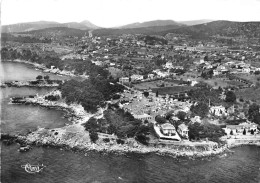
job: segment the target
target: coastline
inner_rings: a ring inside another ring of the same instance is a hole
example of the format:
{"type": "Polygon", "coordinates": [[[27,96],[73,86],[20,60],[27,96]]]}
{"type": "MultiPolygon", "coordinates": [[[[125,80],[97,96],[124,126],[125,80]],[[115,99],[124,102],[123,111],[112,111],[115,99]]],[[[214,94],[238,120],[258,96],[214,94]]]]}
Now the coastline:
{"type": "Polygon", "coordinates": [[[45,65],[32,62],[24,60],[16,59],[12,60],[3,60],[3,62],[11,62],[22,63],[31,65],[35,68],[40,70],[46,73],[51,73],[65,76],[78,77],[86,78],[86,79],[90,76],[86,75],[77,75],[72,72],[73,71],[68,71],[64,70],[62,71],[58,69],[48,69],[45,65]]]}
{"type": "Polygon", "coordinates": [[[228,151],[228,146],[226,145],[220,147],[215,143],[205,143],[198,146],[183,144],[179,144],[171,145],[166,147],[156,146],[146,146],[138,142],[134,139],[130,138],[124,139],[125,143],[123,144],[118,144],[116,141],[118,138],[114,135],[99,133],[99,139],[96,144],[92,143],[89,137],[89,132],[85,130],[82,124],[86,122],[90,117],[95,116],[101,116],[103,112],[101,108],[96,114],[90,114],[86,112],[82,106],[78,104],[74,104],[68,105],[64,102],[50,101],[44,99],[45,96],[52,95],[61,95],[60,91],[56,90],[42,96],[37,96],[33,98],[25,98],[27,104],[38,105],[44,107],[53,108],[66,111],[68,119],[72,124],[60,128],[50,129],[39,128],[39,129],[24,136],[18,135],[15,137],[18,141],[33,145],[34,144],[45,146],[45,145],[57,147],[65,147],[66,149],[77,150],[85,152],[90,151],[106,152],[123,153],[128,153],[130,152],[143,154],[150,153],[154,153],[162,155],[169,155],[175,157],[203,157],[214,156],[228,151]],[[109,138],[109,142],[104,142],[103,139],[105,138],[109,138]]]}
{"type": "Polygon", "coordinates": [[[57,87],[60,85],[57,83],[49,84],[45,83],[33,84],[29,83],[32,81],[11,81],[13,82],[8,82],[0,83],[0,87],[7,87],[5,86],[12,87],[57,87]]]}
{"type": "Polygon", "coordinates": [[[116,140],[118,139],[117,136],[102,133],[98,133],[99,137],[98,141],[96,143],[92,143],[89,137],[89,132],[85,130],[84,126],[82,124],[86,122],[91,117],[96,116],[94,117],[102,116],[103,109],[99,109],[97,113],[93,114],[87,113],[81,105],[77,104],[67,104],[63,101],[53,101],[45,100],[45,96],[52,95],[57,95],[61,96],[60,90],[55,90],[41,96],[37,95],[33,98],[25,98],[26,104],[37,105],[44,107],[66,111],[66,115],[65,115],[72,124],[60,128],[48,129],[40,128],[23,136],[21,135],[15,135],[14,137],[19,143],[33,145],[49,146],[68,149],[69,150],[86,152],[91,151],[95,151],[109,153],[109,152],[116,153],[137,153],[141,154],[154,153],[161,155],[168,155],[174,157],[178,157],[199,158],[220,155],[226,152],[233,152],[229,149],[243,145],[257,145],[260,143],[260,139],[256,139],[255,144],[245,140],[238,142],[236,141],[240,139],[226,139],[226,144],[220,146],[216,143],[202,143],[198,146],[192,144],[173,144],[169,146],[163,146],[159,145],[153,146],[146,146],[136,141],[135,139],[131,138],[124,139],[125,143],[123,144],[118,144],[116,140]],[[109,138],[109,142],[103,142],[104,138],[109,138]]]}

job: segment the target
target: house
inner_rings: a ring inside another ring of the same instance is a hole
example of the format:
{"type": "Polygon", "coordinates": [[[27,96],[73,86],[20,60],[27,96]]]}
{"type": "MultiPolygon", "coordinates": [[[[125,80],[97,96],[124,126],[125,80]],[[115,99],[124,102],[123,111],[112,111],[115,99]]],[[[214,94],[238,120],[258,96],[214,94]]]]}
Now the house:
{"type": "Polygon", "coordinates": [[[165,123],[161,125],[156,124],[155,126],[154,124],[154,129],[159,138],[165,140],[171,140],[180,141],[181,139],[176,131],[175,127],[171,124],[169,123],[165,123]]]}
{"type": "Polygon", "coordinates": [[[256,131],[254,132],[258,131],[257,126],[259,126],[255,123],[243,122],[245,123],[240,123],[239,125],[243,126],[244,130],[245,128],[247,132],[251,132],[251,130],[256,131]]]}
{"type": "Polygon", "coordinates": [[[194,86],[199,83],[195,80],[192,80],[190,85],[193,86],[194,86]]]}
{"type": "Polygon", "coordinates": [[[250,73],[250,68],[248,67],[244,67],[243,69],[242,67],[242,72],[245,73],[250,73]]]}
{"type": "Polygon", "coordinates": [[[221,106],[212,106],[211,108],[210,106],[210,111],[209,111],[212,115],[219,116],[226,115],[226,111],[225,107],[221,106]]]}
{"type": "Polygon", "coordinates": [[[191,123],[195,123],[196,122],[201,123],[201,121],[200,116],[196,116],[190,119],[191,121],[191,123]]]}
{"type": "Polygon", "coordinates": [[[185,124],[181,124],[179,125],[177,130],[181,137],[182,135],[183,138],[187,138],[187,140],[189,136],[188,135],[189,130],[187,126],[185,124]]]}
{"type": "Polygon", "coordinates": [[[166,63],[165,67],[169,69],[173,67],[172,62],[166,62],[166,63]]]}
{"type": "Polygon", "coordinates": [[[123,77],[119,78],[119,83],[124,84],[125,83],[129,83],[130,82],[128,77],[123,77]]]}
{"type": "Polygon", "coordinates": [[[221,71],[220,71],[216,69],[217,70],[213,70],[213,75],[215,76],[221,74],[221,71]]]}
{"type": "Polygon", "coordinates": [[[131,81],[139,81],[144,79],[143,76],[144,75],[139,75],[135,74],[131,76],[131,81]]]}
{"type": "Polygon", "coordinates": [[[133,114],[134,118],[141,120],[142,121],[149,120],[153,119],[151,118],[153,117],[145,113],[144,114],[138,115],[134,115],[133,114]]]}
{"type": "Polygon", "coordinates": [[[148,74],[148,78],[151,79],[155,78],[154,77],[154,74],[148,74]]]}
{"type": "Polygon", "coordinates": [[[239,133],[243,133],[243,126],[237,125],[226,125],[225,129],[224,127],[223,129],[227,135],[231,134],[232,133],[234,135],[239,133]]]}
{"type": "Polygon", "coordinates": [[[244,130],[245,129],[247,133],[251,133],[251,129],[252,130],[255,132],[257,132],[258,131],[257,126],[257,124],[253,123],[243,122],[245,123],[242,123],[238,125],[226,125],[226,127],[222,129],[224,130],[227,135],[228,133],[228,135],[232,133],[234,135],[238,134],[242,134],[244,130]]]}

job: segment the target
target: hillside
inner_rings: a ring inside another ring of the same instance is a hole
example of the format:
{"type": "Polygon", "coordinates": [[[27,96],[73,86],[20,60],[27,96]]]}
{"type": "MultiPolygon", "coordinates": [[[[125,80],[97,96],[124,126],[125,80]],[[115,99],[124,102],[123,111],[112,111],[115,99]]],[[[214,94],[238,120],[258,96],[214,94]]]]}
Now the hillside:
{"type": "Polygon", "coordinates": [[[42,21],[23,23],[7,25],[3,25],[2,28],[1,32],[3,33],[14,32],[26,32],[30,31],[43,29],[55,27],[64,27],[78,29],[84,30],[88,30],[98,28],[97,26],[86,20],[85,21],[78,23],[79,22],[74,22],[62,23],[54,22],[42,21]]]}
{"type": "Polygon", "coordinates": [[[102,27],[99,27],[96,25],[87,20],[85,20],[79,23],[81,24],[92,29],[97,29],[102,27]]]}
{"type": "Polygon", "coordinates": [[[19,33],[22,34],[30,34],[36,37],[42,37],[42,36],[46,38],[54,38],[52,37],[58,38],[72,36],[81,37],[85,35],[86,33],[88,36],[88,32],[87,30],[83,30],[71,28],[63,27],[54,27],[50,28],[43,29],[31,31],[24,33],[26,32],[19,33]]]}
{"type": "Polygon", "coordinates": [[[149,21],[141,23],[139,23],[139,22],[126,25],[119,27],[117,28],[126,29],[135,28],[150,27],[161,26],[176,25],[180,26],[183,24],[174,21],[172,20],[155,20],[153,21],[149,21]]]}
{"type": "Polygon", "coordinates": [[[219,35],[220,36],[228,36],[233,37],[240,36],[250,38],[260,38],[260,22],[241,22],[221,21],[213,21],[213,22],[202,24],[191,26],[181,27],[181,28],[163,31],[157,34],[161,34],[164,35],[168,33],[172,33],[190,35],[194,38],[207,38],[207,37],[219,35]]]}
{"type": "Polygon", "coordinates": [[[145,34],[147,35],[160,34],[164,31],[171,30],[182,27],[181,25],[168,25],[166,26],[161,26],[147,27],[137,28],[113,29],[97,29],[93,31],[93,35],[96,36],[104,36],[113,35],[130,34],[145,34]]]}
{"type": "Polygon", "coordinates": [[[177,22],[188,26],[189,26],[201,24],[208,23],[213,21],[215,20],[202,19],[200,20],[195,20],[183,21],[179,21],[177,22]]]}

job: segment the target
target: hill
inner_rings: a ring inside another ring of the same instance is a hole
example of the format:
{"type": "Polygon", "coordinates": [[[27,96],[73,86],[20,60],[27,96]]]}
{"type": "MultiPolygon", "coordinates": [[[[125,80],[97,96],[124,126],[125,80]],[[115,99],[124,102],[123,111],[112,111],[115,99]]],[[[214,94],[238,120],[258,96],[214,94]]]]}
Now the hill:
{"type": "Polygon", "coordinates": [[[1,32],[3,33],[16,32],[27,32],[29,31],[43,29],[55,27],[64,27],[78,29],[85,30],[89,30],[93,29],[98,28],[98,27],[90,22],[85,20],[85,21],[79,23],[77,22],[60,23],[56,22],[40,21],[34,22],[22,23],[7,25],[3,25],[2,28],[1,32]]]}
{"type": "Polygon", "coordinates": [[[165,26],[155,26],[151,27],[133,28],[115,29],[116,28],[112,29],[108,28],[109,29],[97,29],[92,32],[94,36],[103,36],[114,35],[131,34],[140,34],[153,35],[162,34],[162,32],[169,30],[171,30],[176,29],[182,27],[182,25],[169,25],[165,26]]]}
{"type": "Polygon", "coordinates": [[[19,34],[28,34],[32,35],[36,37],[54,38],[58,38],[72,36],[81,37],[85,35],[86,33],[88,36],[88,32],[87,30],[83,30],[71,28],[63,27],[51,27],[53,28],[49,28],[37,30],[26,32],[22,32],[19,34]]]}
{"type": "Polygon", "coordinates": [[[85,25],[85,26],[90,28],[93,29],[97,29],[102,27],[99,27],[87,20],[83,20],[85,21],[80,22],[80,24],[85,25]]]}
{"type": "Polygon", "coordinates": [[[207,38],[213,36],[220,36],[235,37],[239,36],[249,38],[260,38],[260,22],[242,22],[222,21],[213,21],[213,22],[202,24],[190,26],[183,27],[176,29],[169,30],[163,31],[157,34],[159,34],[164,35],[168,33],[172,33],[189,35],[193,38],[207,38]]]}
{"type": "Polygon", "coordinates": [[[178,23],[183,24],[189,26],[201,24],[208,23],[213,21],[215,20],[200,19],[202,20],[197,20],[183,21],[178,21],[178,23]]]}
{"type": "Polygon", "coordinates": [[[174,21],[172,20],[156,20],[152,21],[149,21],[141,23],[137,22],[137,23],[128,24],[117,28],[124,29],[137,28],[148,27],[163,26],[173,25],[177,25],[181,26],[183,24],[174,21]]]}

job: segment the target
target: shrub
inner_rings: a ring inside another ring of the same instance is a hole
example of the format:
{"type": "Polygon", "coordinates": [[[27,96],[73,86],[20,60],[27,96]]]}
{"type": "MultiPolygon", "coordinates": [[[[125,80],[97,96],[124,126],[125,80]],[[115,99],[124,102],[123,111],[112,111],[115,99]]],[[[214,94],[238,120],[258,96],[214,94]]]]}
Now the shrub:
{"type": "Polygon", "coordinates": [[[96,142],[98,139],[99,138],[97,132],[93,131],[90,131],[89,134],[91,142],[96,143],[96,142]]]}
{"type": "Polygon", "coordinates": [[[56,101],[60,99],[60,96],[56,95],[48,95],[50,96],[45,96],[45,100],[56,101]]]}
{"type": "Polygon", "coordinates": [[[110,139],[109,138],[105,138],[102,140],[106,143],[110,142],[110,139]]]}
{"type": "Polygon", "coordinates": [[[125,141],[121,139],[118,139],[116,140],[117,144],[124,144],[125,142],[125,141]]]}
{"type": "Polygon", "coordinates": [[[38,80],[42,80],[44,78],[40,75],[39,75],[35,78],[38,80]]]}
{"type": "Polygon", "coordinates": [[[167,122],[167,120],[163,117],[158,115],[155,117],[155,121],[160,124],[163,124],[167,122]]]}
{"type": "Polygon", "coordinates": [[[49,80],[50,79],[49,75],[45,75],[47,76],[44,76],[44,80],[49,80]]]}
{"type": "Polygon", "coordinates": [[[230,133],[230,135],[233,135],[233,130],[231,130],[230,133]]]}

